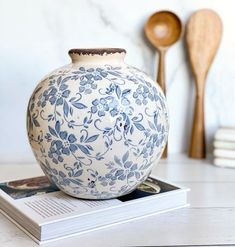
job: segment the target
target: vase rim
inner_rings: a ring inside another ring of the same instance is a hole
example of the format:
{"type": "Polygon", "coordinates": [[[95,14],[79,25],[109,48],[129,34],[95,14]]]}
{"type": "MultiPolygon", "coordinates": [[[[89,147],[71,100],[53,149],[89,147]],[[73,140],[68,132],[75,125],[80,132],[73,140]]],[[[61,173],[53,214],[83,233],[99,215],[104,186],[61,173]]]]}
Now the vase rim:
{"type": "Polygon", "coordinates": [[[122,48],[83,48],[79,49],[75,48],[76,49],[70,49],[68,53],[69,53],[69,55],[73,54],[84,55],[102,55],[100,56],[107,54],[124,53],[126,53],[126,50],[122,48]]]}

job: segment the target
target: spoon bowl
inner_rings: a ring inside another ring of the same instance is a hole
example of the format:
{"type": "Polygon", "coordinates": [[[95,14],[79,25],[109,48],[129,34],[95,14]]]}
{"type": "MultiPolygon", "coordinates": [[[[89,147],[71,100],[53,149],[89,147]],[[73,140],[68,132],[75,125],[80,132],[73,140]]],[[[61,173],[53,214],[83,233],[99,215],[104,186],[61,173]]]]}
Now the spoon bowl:
{"type": "Polygon", "coordinates": [[[161,11],[153,14],[148,20],[145,26],[145,32],[147,37],[153,46],[159,50],[160,49],[165,49],[172,45],[179,40],[180,37],[182,32],[182,25],[180,20],[178,16],[172,12],[168,11],[161,11]]]}
{"type": "MultiPolygon", "coordinates": [[[[180,39],[182,32],[182,24],[178,16],[172,12],[168,11],[161,11],[155,13],[151,16],[150,16],[145,25],[145,33],[148,39],[152,45],[156,48],[159,53],[159,61],[157,77],[157,81],[166,96],[165,79],[165,54],[168,48],[180,39]]],[[[167,145],[166,147],[161,158],[167,158],[167,145]]]]}

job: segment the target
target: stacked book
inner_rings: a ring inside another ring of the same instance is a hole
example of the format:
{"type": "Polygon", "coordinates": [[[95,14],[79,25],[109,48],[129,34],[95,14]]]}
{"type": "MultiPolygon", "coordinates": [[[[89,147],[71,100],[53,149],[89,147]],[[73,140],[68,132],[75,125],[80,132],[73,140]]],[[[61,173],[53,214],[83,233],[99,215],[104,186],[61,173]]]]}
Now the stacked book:
{"type": "Polygon", "coordinates": [[[155,214],[161,213],[187,206],[187,194],[188,190],[153,177],[149,178],[131,193],[115,199],[105,200],[82,200],[68,196],[62,192],[45,177],[36,177],[21,180],[9,181],[0,183],[0,212],[4,215],[38,243],[44,243],[94,230],[138,219],[155,214]]]}
{"type": "Polygon", "coordinates": [[[224,167],[228,167],[235,168],[235,128],[229,127],[220,127],[216,132],[214,140],[214,164],[217,166],[224,167]]]}

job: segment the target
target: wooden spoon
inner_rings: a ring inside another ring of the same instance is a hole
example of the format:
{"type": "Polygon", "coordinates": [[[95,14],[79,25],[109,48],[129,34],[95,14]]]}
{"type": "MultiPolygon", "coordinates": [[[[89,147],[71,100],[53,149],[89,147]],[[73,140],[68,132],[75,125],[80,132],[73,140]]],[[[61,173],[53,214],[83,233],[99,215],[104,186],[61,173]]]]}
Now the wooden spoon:
{"type": "Polygon", "coordinates": [[[190,63],[191,63],[193,74],[195,78],[196,94],[196,98],[194,116],[193,126],[192,130],[191,143],[189,151],[189,157],[194,158],[205,158],[206,154],[205,138],[204,115],[204,100],[205,82],[207,74],[220,43],[222,32],[222,23],[219,16],[213,11],[208,9],[204,9],[196,12],[191,16],[187,24],[186,31],[186,41],[188,49],[190,63]]]}
{"type": "MultiPolygon", "coordinates": [[[[168,11],[161,11],[153,14],[147,21],[145,25],[145,33],[148,39],[152,45],[156,48],[159,53],[159,61],[157,77],[157,81],[162,89],[166,96],[165,75],[165,54],[168,48],[172,45],[177,41],[178,41],[181,35],[182,31],[182,25],[180,20],[177,15],[172,12],[168,11]]],[[[167,158],[167,147],[166,145],[162,158],[167,158]]]]}

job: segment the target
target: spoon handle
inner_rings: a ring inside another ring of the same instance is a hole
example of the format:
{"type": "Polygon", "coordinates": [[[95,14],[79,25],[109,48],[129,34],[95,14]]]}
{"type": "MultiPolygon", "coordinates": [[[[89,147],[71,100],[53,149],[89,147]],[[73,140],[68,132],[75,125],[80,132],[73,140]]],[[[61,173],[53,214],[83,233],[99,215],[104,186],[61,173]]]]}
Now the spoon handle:
{"type": "Polygon", "coordinates": [[[157,78],[157,82],[160,86],[166,96],[165,78],[165,51],[163,50],[159,50],[159,60],[158,69],[157,78]]]}
{"type": "MultiPolygon", "coordinates": [[[[160,86],[164,93],[165,96],[166,94],[165,77],[165,50],[159,50],[159,58],[158,69],[157,78],[157,82],[160,86]]],[[[164,151],[161,158],[167,158],[167,143],[164,150],[164,151]]]]}
{"type": "MultiPolygon", "coordinates": [[[[191,141],[189,152],[189,157],[194,158],[201,159],[206,157],[205,135],[204,116],[204,89],[197,86],[196,91],[195,107],[194,112],[194,116],[192,132],[191,141]]],[[[197,81],[196,85],[205,85],[205,82],[202,82],[202,79],[201,82],[197,81]]]]}

